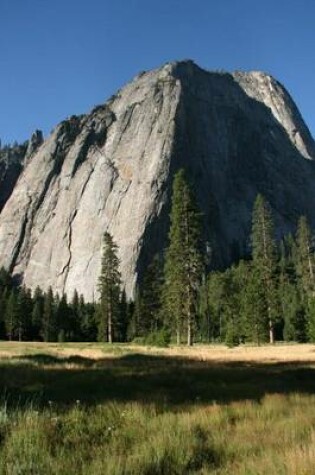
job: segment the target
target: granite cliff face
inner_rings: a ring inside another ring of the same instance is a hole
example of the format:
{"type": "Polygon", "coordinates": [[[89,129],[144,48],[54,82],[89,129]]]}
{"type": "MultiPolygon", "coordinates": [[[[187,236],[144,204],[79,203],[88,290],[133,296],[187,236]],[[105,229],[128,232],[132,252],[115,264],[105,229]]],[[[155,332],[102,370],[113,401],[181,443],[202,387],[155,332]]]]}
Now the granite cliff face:
{"type": "Polygon", "coordinates": [[[282,86],[271,77],[259,72],[227,74],[206,72],[190,61],[168,64],[157,70],[140,74],[106,103],[79,117],[73,116],[61,123],[44,143],[38,144],[29,156],[15,186],[0,215],[0,263],[22,278],[26,285],[34,288],[37,284],[46,289],[50,284],[56,292],[72,294],[75,288],[89,300],[97,298],[97,280],[100,269],[102,235],[108,229],[118,245],[123,281],[128,295],[132,296],[136,282],[155,253],[162,252],[167,240],[170,193],[173,174],[179,167],[185,167],[195,187],[198,200],[204,214],[206,239],[211,243],[213,265],[224,265],[248,251],[252,203],[258,191],[265,195],[274,210],[278,236],[294,229],[299,215],[306,214],[315,226],[315,148],[314,141],[291,98],[282,86]]]}
{"type": "Polygon", "coordinates": [[[43,141],[43,137],[42,132],[37,130],[31,137],[31,139],[23,144],[15,144],[8,146],[0,147],[0,212],[10,196],[21,173],[28,161],[37,150],[43,141]]]}

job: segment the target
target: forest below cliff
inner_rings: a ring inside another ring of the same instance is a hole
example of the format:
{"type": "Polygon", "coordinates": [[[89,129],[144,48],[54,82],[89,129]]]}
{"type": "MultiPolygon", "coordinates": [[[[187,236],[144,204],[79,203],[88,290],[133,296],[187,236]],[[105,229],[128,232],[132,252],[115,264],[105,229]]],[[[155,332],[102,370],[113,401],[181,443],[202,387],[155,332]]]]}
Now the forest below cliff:
{"type": "Polygon", "coordinates": [[[206,272],[209,258],[209,250],[203,242],[202,217],[197,205],[191,188],[182,169],[174,178],[169,237],[169,245],[163,256],[155,256],[137,289],[134,301],[128,301],[121,285],[117,247],[108,233],[104,242],[102,270],[99,280],[99,301],[87,304],[77,292],[72,296],[54,294],[51,288],[45,293],[39,287],[33,292],[23,286],[19,286],[4,268],[0,273],[0,339],[25,341],[134,341],[158,345],[168,345],[171,341],[186,342],[190,345],[196,342],[225,342],[230,346],[248,342],[259,344],[266,342],[283,341],[307,342],[315,340],[315,262],[312,232],[305,217],[300,218],[295,236],[290,234],[279,242],[275,241],[272,211],[262,195],[257,196],[253,209],[251,243],[252,255],[247,260],[243,260],[224,270],[206,272]]]}

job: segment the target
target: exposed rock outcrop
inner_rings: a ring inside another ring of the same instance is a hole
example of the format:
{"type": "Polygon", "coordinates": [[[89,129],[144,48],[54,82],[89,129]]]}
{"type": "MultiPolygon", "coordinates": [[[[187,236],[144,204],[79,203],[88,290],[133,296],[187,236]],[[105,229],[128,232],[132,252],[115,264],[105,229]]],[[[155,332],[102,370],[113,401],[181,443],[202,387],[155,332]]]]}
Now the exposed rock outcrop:
{"type": "Polygon", "coordinates": [[[22,144],[15,144],[2,147],[0,145],[0,212],[10,196],[19,177],[27,162],[37,151],[39,147],[43,142],[43,133],[37,129],[32,135],[30,140],[25,142],[22,144]]]}
{"type": "Polygon", "coordinates": [[[27,144],[7,146],[0,148],[0,213],[11,194],[17,181],[19,176],[23,169],[23,165],[27,147],[27,144]]]}
{"type": "Polygon", "coordinates": [[[208,73],[189,61],[168,64],[159,69],[139,75],[105,104],[80,117],[73,116],[60,124],[45,142],[39,144],[29,160],[0,216],[0,263],[22,278],[25,284],[33,288],[38,285],[46,289],[50,284],[56,292],[72,294],[75,288],[89,300],[97,298],[97,280],[100,268],[102,234],[108,229],[118,245],[123,280],[128,296],[132,295],[136,282],[155,253],[163,251],[167,240],[169,201],[173,174],[180,167],[186,167],[195,186],[198,200],[204,214],[206,237],[213,249],[213,265],[224,265],[248,251],[252,205],[257,192],[264,193],[275,213],[278,236],[294,228],[299,215],[306,214],[315,226],[315,149],[314,142],[295,105],[285,89],[271,77],[262,73],[208,73]]]}

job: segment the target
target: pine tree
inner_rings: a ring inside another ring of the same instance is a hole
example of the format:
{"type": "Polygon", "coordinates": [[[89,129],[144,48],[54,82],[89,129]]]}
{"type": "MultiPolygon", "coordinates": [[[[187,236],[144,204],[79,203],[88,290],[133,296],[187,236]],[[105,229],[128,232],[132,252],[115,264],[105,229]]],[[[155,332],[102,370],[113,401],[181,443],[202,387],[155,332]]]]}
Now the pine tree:
{"type": "Polygon", "coordinates": [[[306,336],[306,327],[303,331],[303,314],[305,313],[302,304],[300,290],[297,285],[296,266],[296,245],[292,235],[288,234],[280,243],[279,277],[278,288],[279,309],[281,317],[279,321],[278,329],[279,339],[283,338],[286,341],[298,341],[306,336]]]}
{"type": "Polygon", "coordinates": [[[18,306],[17,329],[18,340],[22,342],[22,339],[30,339],[31,334],[32,316],[32,299],[30,290],[23,287],[19,290],[17,300],[18,306]]]}
{"type": "Polygon", "coordinates": [[[169,246],[166,253],[164,273],[165,282],[163,292],[163,308],[170,326],[176,330],[177,342],[180,342],[183,330],[187,331],[187,344],[192,345],[193,343],[198,301],[197,295],[201,280],[202,272],[201,229],[200,214],[198,210],[190,188],[186,182],[184,170],[180,169],[175,176],[173,184],[172,207],[170,216],[171,224],[169,235],[169,246]]]}
{"type": "Polygon", "coordinates": [[[274,343],[275,322],[277,318],[277,301],[276,268],[277,262],[276,247],[274,237],[273,221],[270,208],[268,204],[265,200],[262,195],[258,195],[255,201],[254,205],[252,223],[252,234],[251,238],[252,242],[253,263],[258,271],[263,288],[266,301],[268,325],[269,329],[269,339],[270,343],[274,343]]]}
{"type": "Polygon", "coordinates": [[[267,304],[264,286],[262,285],[261,276],[259,268],[251,263],[247,268],[248,273],[245,279],[240,298],[241,298],[241,310],[243,331],[246,339],[246,341],[255,341],[259,345],[267,340],[268,330],[268,321],[266,317],[267,311],[267,304]]]}
{"type": "Polygon", "coordinates": [[[198,307],[199,330],[200,334],[200,340],[210,343],[211,342],[212,332],[211,318],[209,298],[208,281],[206,275],[204,274],[202,279],[202,283],[199,290],[198,307]]]}
{"type": "Polygon", "coordinates": [[[224,273],[216,271],[218,272],[211,272],[208,277],[208,302],[210,318],[210,327],[209,332],[211,336],[211,340],[214,341],[218,340],[219,342],[223,342],[223,307],[225,287],[224,282],[224,273]]]}
{"type": "Polygon", "coordinates": [[[138,336],[146,336],[151,333],[157,332],[162,327],[161,316],[161,294],[163,275],[163,268],[159,256],[156,255],[147,268],[143,280],[139,293],[139,297],[141,301],[141,311],[139,311],[138,326],[138,336]]]}
{"type": "Polygon", "coordinates": [[[119,270],[119,260],[117,256],[117,246],[114,242],[111,235],[107,232],[105,232],[103,240],[103,252],[101,268],[101,274],[99,278],[100,305],[99,324],[99,340],[111,343],[115,340],[119,325],[120,310],[119,306],[121,278],[119,270]]]}
{"type": "Polygon", "coordinates": [[[16,290],[12,289],[9,296],[6,307],[5,321],[5,325],[6,333],[7,337],[10,341],[15,339],[17,335],[17,331],[19,319],[19,313],[18,296],[16,290]]]}
{"type": "Polygon", "coordinates": [[[310,296],[314,296],[315,288],[315,267],[314,254],[313,237],[309,225],[305,216],[303,216],[299,219],[296,238],[297,250],[297,274],[300,280],[301,287],[306,301],[310,296]]]}
{"type": "Polygon", "coordinates": [[[97,304],[93,303],[85,303],[83,295],[80,295],[79,300],[79,307],[78,311],[81,324],[81,332],[82,336],[85,341],[97,341],[98,330],[96,320],[97,304]]]}
{"type": "Polygon", "coordinates": [[[43,293],[39,287],[36,287],[33,297],[33,301],[32,318],[31,316],[32,322],[32,328],[33,338],[35,341],[40,339],[40,334],[41,336],[43,318],[44,310],[44,298],[43,293]]]}
{"type": "Polygon", "coordinates": [[[43,321],[42,330],[43,334],[43,338],[45,342],[49,342],[56,341],[57,337],[56,313],[55,306],[55,302],[53,292],[50,286],[46,294],[45,292],[44,298],[43,321]]]}
{"type": "Polygon", "coordinates": [[[308,340],[312,342],[315,342],[315,299],[314,297],[309,299],[307,317],[308,317],[307,330],[308,340]]]}
{"type": "Polygon", "coordinates": [[[234,346],[249,339],[247,332],[249,324],[249,315],[251,320],[250,325],[254,325],[253,316],[246,307],[248,305],[247,296],[247,292],[249,281],[251,278],[251,266],[248,262],[241,260],[238,264],[231,267],[224,272],[224,282],[225,294],[223,298],[223,303],[224,315],[227,325],[225,338],[226,342],[230,346],[234,346]]]}
{"type": "Polygon", "coordinates": [[[6,338],[5,321],[6,309],[9,291],[7,288],[6,288],[1,291],[0,296],[0,340],[6,338]]]}
{"type": "Polygon", "coordinates": [[[82,336],[82,332],[81,330],[83,318],[83,315],[80,314],[80,301],[79,296],[77,291],[75,289],[71,303],[69,307],[69,320],[70,332],[69,337],[73,341],[79,341],[82,336]]]}
{"type": "Polygon", "coordinates": [[[127,341],[128,321],[129,317],[128,312],[128,304],[125,290],[124,289],[121,293],[119,307],[120,315],[119,319],[120,325],[119,324],[120,341],[125,342],[127,341]]]}
{"type": "Polygon", "coordinates": [[[241,340],[240,309],[240,302],[238,297],[240,291],[235,267],[226,270],[224,274],[224,291],[223,312],[225,323],[225,341],[228,346],[231,347],[239,345],[241,340]]]}
{"type": "Polygon", "coordinates": [[[56,310],[56,321],[57,333],[58,341],[63,342],[68,341],[72,341],[72,333],[71,320],[70,311],[67,299],[67,295],[64,293],[58,303],[56,310]]]}

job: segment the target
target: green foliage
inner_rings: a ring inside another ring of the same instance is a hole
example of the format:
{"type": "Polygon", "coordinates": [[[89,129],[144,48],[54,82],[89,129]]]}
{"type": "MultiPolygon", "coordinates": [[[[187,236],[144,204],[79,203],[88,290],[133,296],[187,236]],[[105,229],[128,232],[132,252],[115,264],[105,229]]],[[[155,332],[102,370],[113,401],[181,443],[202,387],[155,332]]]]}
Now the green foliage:
{"type": "Polygon", "coordinates": [[[299,219],[296,240],[297,248],[296,271],[300,281],[301,289],[303,294],[303,298],[306,299],[314,294],[315,290],[315,269],[314,252],[313,239],[311,231],[305,216],[303,216],[299,219]]]}
{"type": "Polygon", "coordinates": [[[19,311],[18,298],[16,290],[12,289],[9,296],[6,306],[5,321],[5,327],[7,336],[9,340],[13,340],[17,335],[17,330],[19,326],[19,322],[20,318],[19,311]]]}
{"type": "Polygon", "coordinates": [[[258,273],[257,277],[260,279],[264,290],[264,296],[266,308],[266,317],[268,321],[270,343],[273,343],[275,338],[275,325],[278,317],[277,286],[276,271],[277,273],[277,252],[274,237],[274,228],[271,210],[269,205],[265,200],[262,195],[258,195],[255,201],[254,205],[252,223],[252,237],[251,235],[252,247],[253,263],[258,273]]]}
{"type": "Polygon", "coordinates": [[[210,272],[208,279],[208,305],[209,309],[210,317],[207,322],[209,326],[206,333],[211,335],[211,341],[224,341],[224,329],[223,331],[224,323],[224,309],[223,311],[225,294],[224,276],[224,272],[210,272]]]}
{"type": "Polygon", "coordinates": [[[19,287],[14,284],[9,274],[4,269],[0,269],[0,339],[5,338],[13,340],[56,341],[62,337],[63,341],[72,341],[83,340],[95,341],[96,337],[96,325],[94,319],[95,308],[93,304],[85,304],[83,297],[78,297],[77,293],[75,293],[71,304],[68,304],[66,295],[62,295],[61,300],[58,295],[54,295],[51,288],[45,293],[38,287],[34,290],[33,296],[30,290],[23,287],[19,287]]]}
{"type": "Polygon", "coordinates": [[[119,308],[119,333],[118,340],[123,342],[127,341],[127,336],[128,328],[130,317],[129,308],[129,304],[127,301],[126,293],[124,289],[121,293],[120,297],[119,308]]]}
{"type": "Polygon", "coordinates": [[[182,168],[176,174],[173,182],[172,207],[170,216],[171,224],[169,235],[169,244],[165,258],[163,300],[163,312],[166,324],[177,336],[177,341],[181,342],[181,335],[185,332],[187,336],[187,344],[191,346],[193,342],[198,308],[198,291],[200,286],[203,267],[203,261],[201,237],[201,221],[198,209],[190,187],[185,179],[185,173],[182,168]]]}
{"type": "Polygon", "coordinates": [[[37,287],[34,294],[33,299],[33,304],[31,320],[32,320],[32,329],[33,337],[35,340],[39,340],[40,338],[42,321],[42,317],[44,313],[44,297],[43,293],[39,287],[37,287]]]}
{"type": "Polygon", "coordinates": [[[202,283],[199,290],[198,307],[198,317],[197,323],[198,323],[196,335],[196,340],[198,337],[199,341],[206,342],[210,343],[212,338],[212,325],[211,312],[209,298],[208,284],[206,275],[204,275],[202,283]]]}
{"type": "Polygon", "coordinates": [[[120,292],[121,278],[119,270],[119,260],[117,256],[117,246],[114,242],[111,235],[107,232],[104,234],[103,247],[103,252],[101,268],[101,273],[99,279],[99,287],[100,297],[99,316],[98,337],[99,341],[107,341],[111,343],[116,340],[119,333],[119,328],[121,324],[120,317],[120,292]]]}
{"type": "Polygon", "coordinates": [[[315,299],[314,297],[309,299],[307,313],[307,333],[309,341],[314,342],[315,342],[315,299]]]}
{"type": "Polygon", "coordinates": [[[143,280],[141,286],[137,286],[135,294],[135,298],[133,308],[132,317],[129,321],[129,327],[128,332],[130,341],[136,338],[145,338],[148,334],[156,332],[163,327],[163,318],[161,310],[161,294],[163,287],[163,272],[162,274],[163,265],[160,258],[156,255],[145,271],[143,280]]]}
{"type": "Polygon", "coordinates": [[[44,299],[43,318],[43,325],[42,332],[43,340],[47,342],[56,341],[57,337],[57,332],[56,309],[56,305],[55,305],[53,292],[51,287],[49,287],[48,291],[45,295],[44,299]]]}
{"type": "Polygon", "coordinates": [[[168,329],[164,327],[159,330],[156,330],[150,333],[145,337],[144,342],[145,345],[160,347],[167,347],[170,345],[171,341],[171,333],[168,329]]]}
{"type": "Polygon", "coordinates": [[[268,337],[268,311],[265,290],[262,284],[259,271],[256,266],[250,264],[248,271],[249,271],[242,295],[242,304],[244,328],[245,337],[247,341],[252,341],[259,345],[263,342],[266,342],[268,337]]]}
{"type": "Polygon", "coordinates": [[[73,296],[55,295],[50,287],[46,293],[38,288],[33,292],[17,285],[5,269],[0,269],[0,339],[44,341],[135,341],[156,346],[167,346],[171,339],[181,343],[186,335],[186,342],[224,342],[230,346],[251,342],[259,344],[269,341],[280,340],[302,342],[315,341],[315,310],[314,253],[312,231],[304,216],[299,220],[296,238],[291,235],[284,237],[277,246],[274,239],[272,215],[268,204],[261,195],[257,197],[253,211],[252,242],[252,259],[241,261],[222,271],[211,271],[207,277],[203,265],[206,259],[201,240],[201,217],[182,169],[174,177],[169,240],[164,262],[159,255],[153,258],[136,290],[134,302],[128,302],[125,293],[120,287],[119,261],[117,255],[118,250],[110,235],[105,234],[101,276],[99,280],[100,303],[85,303],[83,297],[74,292],[73,296]]]}

